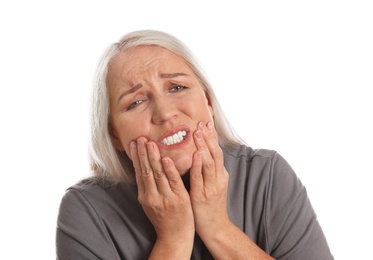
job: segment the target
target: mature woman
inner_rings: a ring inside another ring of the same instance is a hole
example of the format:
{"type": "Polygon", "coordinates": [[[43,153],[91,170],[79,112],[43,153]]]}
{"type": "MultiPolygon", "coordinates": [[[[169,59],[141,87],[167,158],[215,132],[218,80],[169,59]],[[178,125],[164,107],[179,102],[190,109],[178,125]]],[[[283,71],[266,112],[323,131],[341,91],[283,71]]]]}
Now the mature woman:
{"type": "Polygon", "coordinates": [[[255,150],[247,146],[232,132],[220,109],[211,87],[188,50],[180,41],[170,35],[155,31],[139,31],[128,34],[108,49],[100,62],[93,91],[91,131],[91,160],[94,177],[87,179],[68,189],[61,203],[57,232],[57,258],[62,259],[293,259],[333,259],[324,236],[303,186],[285,160],[276,152],[268,150],[255,150]]]}

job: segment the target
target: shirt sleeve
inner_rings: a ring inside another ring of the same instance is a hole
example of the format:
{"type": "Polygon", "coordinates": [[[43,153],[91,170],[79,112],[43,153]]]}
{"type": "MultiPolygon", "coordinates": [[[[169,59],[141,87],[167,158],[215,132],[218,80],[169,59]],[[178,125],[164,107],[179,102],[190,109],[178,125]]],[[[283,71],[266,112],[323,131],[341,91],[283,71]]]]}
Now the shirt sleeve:
{"type": "Polygon", "coordinates": [[[279,260],[293,260],[297,259],[310,260],[325,260],[334,259],[329,249],[326,239],[320,226],[307,194],[306,190],[290,166],[279,154],[275,153],[272,159],[270,178],[267,192],[266,211],[266,223],[270,247],[272,250],[271,255],[279,260]]]}
{"type": "Polygon", "coordinates": [[[120,259],[112,243],[103,223],[90,203],[79,190],[69,189],[64,196],[61,202],[57,223],[56,240],[56,251],[57,259],[64,260],[80,259],[85,260],[108,259],[120,259]]]}

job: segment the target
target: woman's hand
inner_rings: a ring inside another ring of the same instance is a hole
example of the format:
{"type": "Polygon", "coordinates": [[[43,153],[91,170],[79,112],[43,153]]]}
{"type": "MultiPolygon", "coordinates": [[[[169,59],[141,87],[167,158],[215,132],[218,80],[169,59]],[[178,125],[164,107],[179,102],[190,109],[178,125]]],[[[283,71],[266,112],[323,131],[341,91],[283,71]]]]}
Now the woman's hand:
{"type": "Polygon", "coordinates": [[[224,160],[223,153],[218,143],[216,133],[213,125],[210,121],[206,127],[202,122],[198,126],[198,130],[194,133],[194,137],[197,150],[194,154],[193,163],[190,173],[190,182],[191,184],[190,195],[194,216],[196,231],[199,235],[215,259],[273,259],[261,249],[244,233],[232,223],[229,219],[227,211],[227,197],[229,176],[224,166],[224,160]]]}
{"type": "Polygon", "coordinates": [[[194,134],[194,138],[197,149],[193,156],[193,164],[190,173],[190,182],[191,184],[190,195],[196,227],[196,231],[203,240],[207,239],[226,227],[230,222],[227,211],[228,174],[224,166],[223,153],[217,141],[217,135],[214,128],[213,123],[209,122],[206,127],[203,123],[199,123],[197,131],[194,134]]]}
{"type": "Polygon", "coordinates": [[[189,259],[192,251],[195,231],[193,214],[189,195],[173,162],[170,158],[161,158],[159,150],[156,144],[141,136],[136,142],[132,142],[130,148],[132,160],[135,168],[138,191],[138,198],[147,216],[152,223],[157,233],[157,241],[151,254],[158,257],[162,256],[162,259],[173,258],[182,259],[182,255],[189,259]]]}

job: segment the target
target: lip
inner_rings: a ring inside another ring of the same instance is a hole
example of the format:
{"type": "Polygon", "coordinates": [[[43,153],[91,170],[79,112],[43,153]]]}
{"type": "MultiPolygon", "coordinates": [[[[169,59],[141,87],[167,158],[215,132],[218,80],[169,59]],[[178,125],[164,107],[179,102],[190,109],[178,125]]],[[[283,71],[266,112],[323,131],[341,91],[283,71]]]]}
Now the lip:
{"type": "Polygon", "coordinates": [[[190,128],[184,125],[180,125],[182,126],[178,126],[166,132],[158,139],[157,144],[161,150],[162,149],[170,150],[182,147],[189,143],[189,142],[191,138],[190,132],[190,128]],[[179,143],[171,145],[168,146],[168,145],[162,143],[162,140],[167,137],[170,136],[174,135],[174,134],[179,132],[180,131],[186,131],[186,136],[185,136],[183,141],[179,143]]]}

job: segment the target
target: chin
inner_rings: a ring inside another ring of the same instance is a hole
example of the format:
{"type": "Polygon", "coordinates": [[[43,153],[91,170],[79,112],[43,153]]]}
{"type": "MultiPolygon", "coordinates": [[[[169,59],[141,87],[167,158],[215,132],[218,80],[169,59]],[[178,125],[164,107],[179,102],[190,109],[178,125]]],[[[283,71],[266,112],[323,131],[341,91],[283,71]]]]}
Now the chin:
{"type": "Polygon", "coordinates": [[[183,158],[173,159],[175,164],[176,169],[179,171],[180,175],[181,176],[182,176],[189,172],[190,169],[192,165],[192,157],[188,157],[190,158],[183,158]]]}
{"type": "Polygon", "coordinates": [[[190,149],[184,149],[182,150],[178,149],[166,151],[165,150],[161,150],[161,157],[168,157],[172,159],[176,168],[181,176],[182,176],[189,172],[190,169],[192,165],[193,159],[193,153],[195,152],[195,148],[190,149]]]}
{"type": "Polygon", "coordinates": [[[181,170],[178,169],[180,176],[183,176],[187,174],[188,173],[189,173],[190,168],[186,168],[188,169],[179,169],[181,170]]]}

